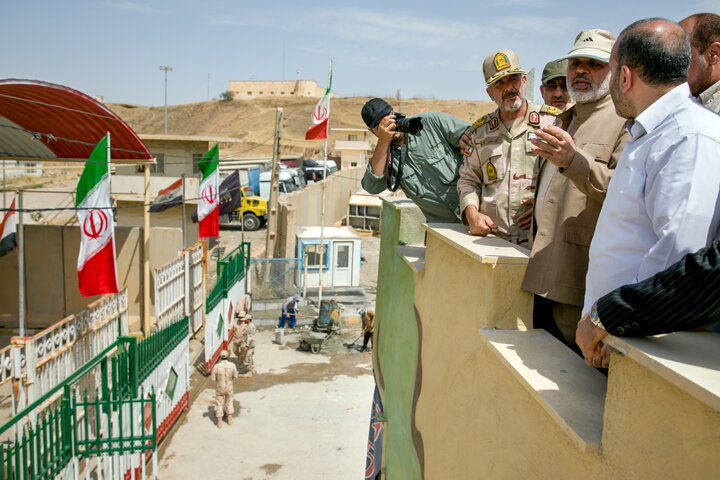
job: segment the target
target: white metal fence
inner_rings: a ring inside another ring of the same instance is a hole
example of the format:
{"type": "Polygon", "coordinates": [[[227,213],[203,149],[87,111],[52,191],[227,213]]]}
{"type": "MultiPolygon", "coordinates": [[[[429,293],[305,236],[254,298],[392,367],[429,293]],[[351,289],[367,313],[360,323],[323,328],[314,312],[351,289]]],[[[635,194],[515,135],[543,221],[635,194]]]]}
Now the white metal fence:
{"type": "Polygon", "coordinates": [[[205,253],[203,244],[197,243],[192,247],[182,252],[182,254],[166,264],[155,269],[155,318],[159,327],[187,316],[189,320],[191,334],[196,332],[203,325],[206,288],[204,272],[204,263],[205,253]]]}

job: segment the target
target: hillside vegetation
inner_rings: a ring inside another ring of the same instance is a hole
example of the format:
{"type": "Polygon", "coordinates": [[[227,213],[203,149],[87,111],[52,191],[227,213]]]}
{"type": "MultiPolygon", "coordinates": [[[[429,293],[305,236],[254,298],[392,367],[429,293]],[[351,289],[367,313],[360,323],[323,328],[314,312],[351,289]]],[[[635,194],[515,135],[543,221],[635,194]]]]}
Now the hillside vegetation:
{"type": "MultiPolygon", "coordinates": [[[[281,154],[303,154],[308,158],[324,149],[324,141],[308,141],[304,139],[306,129],[310,127],[310,115],[318,99],[313,98],[285,98],[277,99],[236,100],[223,102],[216,100],[207,102],[172,106],[168,106],[168,135],[210,135],[242,139],[245,143],[228,145],[223,150],[223,157],[229,154],[241,157],[270,156],[272,149],[276,107],[283,107],[283,127],[281,141],[281,154]]],[[[436,110],[445,111],[470,122],[495,108],[494,103],[477,101],[418,99],[387,99],[396,109],[410,116],[426,110],[436,110]]],[[[331,99],[330,134],[328,148],[332,153],[335,140],[348,140],[348,133],[331,131],[335,128],[366,128],[360,116],[361,107],[370,98],[360,97],[331,99]]],[[[162,134],[164,127],[164,108],[121,104],[106,105],[129,124],[138,134],[162,134]]],[[[375,137],[368,133],[367,138],[374,147],[375,137]]]]}

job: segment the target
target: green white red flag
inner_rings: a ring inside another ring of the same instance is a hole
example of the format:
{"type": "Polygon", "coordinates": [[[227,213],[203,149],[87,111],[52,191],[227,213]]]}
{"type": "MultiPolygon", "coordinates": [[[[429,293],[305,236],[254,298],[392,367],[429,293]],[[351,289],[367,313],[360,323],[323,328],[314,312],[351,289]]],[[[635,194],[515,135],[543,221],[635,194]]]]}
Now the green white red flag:
{"type": "Polygon", "coordinates": [[[306,132],[305,140],[312,140],[325,139],[327,138],[329,117],[330,113],[330,96],[332,77],[332,72],[330,72],[330,79],[328,87],[324,95],[316,105],[311,116],[311,121],[313,125],[306,132]]]}
{"type": "Polygon", "coordinates": [[[84,297],[118,292],[116,268],[113,215],[111,208],[110,193],[110,134],[108,133],[94,148],[79,179],[76,192],[76,210],[80,228],[81,240],[77,268],[80,294],[84,297]]]}
{"type": "Polygon", "coordinates": [[[218,147],[216,143],[205,155],[198,163],[199,168],[203,175],[199,187],[198,204],[199,238],[215,237],[219,236],[219,196],[218,192],[219,176],[218,167],[219,161],[218,147]]]}

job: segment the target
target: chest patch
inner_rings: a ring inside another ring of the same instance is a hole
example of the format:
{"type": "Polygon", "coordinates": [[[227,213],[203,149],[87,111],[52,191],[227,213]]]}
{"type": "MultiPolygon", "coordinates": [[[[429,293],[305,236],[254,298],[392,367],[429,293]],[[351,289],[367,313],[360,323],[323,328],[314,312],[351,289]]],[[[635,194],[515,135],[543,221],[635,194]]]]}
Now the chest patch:
{"type": "Polygon", "coordinates": [[[531,125],[535,125],[535,126],[539,125],[540,121],[539,113],[535,112],[530,112],[528,123],[531,125]]]}
{"type": "Polygon", "coordinates": [[[492,181],[497,180],[497,173],[496,169],[492,163],[493,162],[488,162],[487,167],[486,165],[486,170],[488,181],[492,181]]]}
{"type": "Polygon", "coordinates": [[[499,124],[499,121],[497,117],[493,117],[492,119],[491,117],[489,124],[490,130],[494,130],[498,128],[499,124]]]}

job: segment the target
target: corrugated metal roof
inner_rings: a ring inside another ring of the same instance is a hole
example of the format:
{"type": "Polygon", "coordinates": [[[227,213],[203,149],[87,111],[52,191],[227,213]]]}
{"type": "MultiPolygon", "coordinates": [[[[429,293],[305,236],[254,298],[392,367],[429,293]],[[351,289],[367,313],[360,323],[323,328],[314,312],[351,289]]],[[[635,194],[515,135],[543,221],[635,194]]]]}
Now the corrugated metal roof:
{"type": "Polygon", "coordinates": [[[125,162],[146,162],[154,158],[145,145],[125,122],[106,107],[92,98],[78,91],[64,86],[34,80],[0,79],[0,158],[14,160],[56,161],[61,160],[87,160],[96,144],[109,132],[111,133],[111,160],[125,162]]]}

